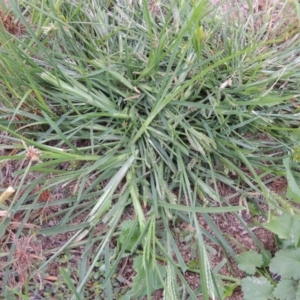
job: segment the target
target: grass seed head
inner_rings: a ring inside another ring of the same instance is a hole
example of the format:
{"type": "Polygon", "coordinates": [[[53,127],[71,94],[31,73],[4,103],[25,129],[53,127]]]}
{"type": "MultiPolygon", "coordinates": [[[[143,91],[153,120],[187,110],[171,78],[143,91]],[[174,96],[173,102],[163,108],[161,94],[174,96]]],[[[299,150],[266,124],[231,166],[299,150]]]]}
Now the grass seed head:
{"type": "Polygon", "coordinates": [[[28,147],[26,155],[26,159],[31,160],[33,162],[41,162],[40,158],[40,154],[42,153],[32,146],[31,146],[29,147],[28,147]]]}

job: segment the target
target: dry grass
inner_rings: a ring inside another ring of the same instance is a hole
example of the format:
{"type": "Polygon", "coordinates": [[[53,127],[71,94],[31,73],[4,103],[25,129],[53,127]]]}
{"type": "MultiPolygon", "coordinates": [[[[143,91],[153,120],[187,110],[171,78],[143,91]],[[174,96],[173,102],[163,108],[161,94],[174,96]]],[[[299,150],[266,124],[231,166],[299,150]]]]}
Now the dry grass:
{"type": "MultiPolygon", "coordinates": [[[[10,287],[23,287],[27,281],[29,276],[44,259],[42,252],[42,248],[40,244],[35,240],[35,236],[33,235],[16,238],[14,232],[9,232],[11,233],[5,237],[10,236],[10,241],[6,247],[8,252],[9,243],[15,247],[12,259],[9,263],[5,262],[2,259],[1,265],[6,267],[10,266],[10,270],[8,281],[10,287]]],[[[42,280],[38,272],[33,278],[39,282],[43,281],[42,280]]],[[[5,277],[1,270],[2,276],[0,277],[5,277]]]]}
{"type": "Polygon", "coordinates": [[[16,19],[14,15],[11,12],[7,11],[0,10],[0,22],[4,29],[11,34],[18,37],[26,33],[26,29],[24,25],[20,20],[16,19]]]}

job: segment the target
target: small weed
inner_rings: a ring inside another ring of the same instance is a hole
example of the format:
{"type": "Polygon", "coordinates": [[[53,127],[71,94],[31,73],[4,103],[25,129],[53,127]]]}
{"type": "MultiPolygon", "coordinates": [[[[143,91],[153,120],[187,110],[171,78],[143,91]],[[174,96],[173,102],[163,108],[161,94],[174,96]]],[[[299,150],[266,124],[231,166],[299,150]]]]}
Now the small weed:
{"type": "Polygon", "coordinates": [[[272,259],[271,254],[267,252],[260,254],[252,250],[243,253],[237,256],[236,260],[240,269],[245,272],[248,276],[240,281],[245,300],[255,299],[262,300],[272,299],[289,300],[299,299],[300,295],[300,216],[284,212],[280,214],[272,216],[270,220],[262,225],[276,235],[278,249],[272,259]]]}

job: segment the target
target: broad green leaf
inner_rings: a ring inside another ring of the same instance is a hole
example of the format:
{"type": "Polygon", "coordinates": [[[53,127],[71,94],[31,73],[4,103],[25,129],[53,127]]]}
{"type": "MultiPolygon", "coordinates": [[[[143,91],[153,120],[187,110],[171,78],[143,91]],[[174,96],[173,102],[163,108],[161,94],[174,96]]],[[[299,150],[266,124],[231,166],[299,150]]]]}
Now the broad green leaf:
{"type": "MultiPolygon", "coordinates": [[[[133,279],[132,287],[128,294],[131,298],[129,299],[134,299],[138,298],[145,296],[147,291],[147,287],[150,288],[151,292],[152,293],[157,290],[161,288],[163,286],[157,275],[157,270],[149,267],[146,271],[143,267],[143,256],[139,256],[135,257],[134,260],[133,266],[136,273],[135,277],[133,279]],[[148,286],[147,277],[149,278],[150,283],[150,287],[148,286]]],[[[158,265],[158,268],[163,277],[165,277],[166,271],[164,266],[158,265]]]]}
{"type": "Polygon", "coordinates": [[[190,260],[187,265],[189,265],[187,266],[191,269],[198,269],[200,267],[199,264],[199,260],[190,260]]]}
{"type": "Polygon", "coordinates": [[[268,230],[272,232],[277,235],[278,235],[279,238],[284,239],[289,239],[290,237],[290,232],[292,224],[292,217],[289,215],[285,213],[281,214],[283,215],[277,216],[272,216],[271,220],[267,223],[264,223],[263,226],[268,230]]]}
{"type": "MultiPolygon", "coordinates": [[[[132,229],[132,228],[136,222],[132,220],[126,220],[122,222],[121,227],[121,232],[119,236],[119,240],[122,245],[124,245],[126,241],[129,236],[130,232],[132,229]]],[[[136,226],[133,233],[128,241],[125,249],[128,251],[130,251],[139,238],[140,234],[140,231],[138,226],[136,226]]]]}
{"type": "Polygon", "coordinates": [[[297,281],[285,279],[284,279],[280,281],[274,290],[274,296],[280,300],[293,300],[298,299],[296,296],[297,289],[299,285],[299,282],[297,281]]]}
{"type": "Polygon", "coordinates": [[[244,300],[265,300],[272,299],[272,293],[274,288],[272,284],[264,277],[247,277],[243,279],[242,278],[241,285],[244,296],[244,300]]]}
{"type": "Polygon", "coordinates": [[[234,291],[238,286],[238,283],[231,283],[233,284],[228,284],[224,285],[224,288],[225,290],[223,294],[223,297],[225,297],[225,299],[229,299],[227,297],[233,296],[232,295],[234,291]]]}
{"type": "Polygon", "coordinates": [[[280,275],[282,278],[298,280],[300,279],[300,248],[296,249],[286,249],[276,252],[275,257],[272,259],[269,267],[271,272],[280,275]]]}
{"type": "Polygon", "coordinates": [[[265,223],[263,225],[264,227],[275,234],[278,235],[279,238],[283,239],[290,240],[293,245],[297,246],[298,243],[300,238],[300,220],[298,216],[292,216],[286,213],[281,214],[283,215],[277,216],[273,216],[270,221],[271,222],[265,223]]]}
{"type": "Polygon", "coordinates": [[[253,250],[251,250],[241,254],[236,257],[236,261],[238,262],[238,267],[243,271],[250,275],[254,275],[256,272],[256,267],[261,267],[263,264],[263,259],[262,255],[253,250]]]}
{"type": "Polygon", "coordinates": [[[223,280],[219,277],[216,277],[215,279],[219,294],[222,296],[222,299],[231,299],[227,297],[233,296],[232,295],[234,291],[238,286],[239,285],[236,281],[236,283],[225,284],[223,280]]]}
{"type": "Polygon", "coordinates": [[[262,267],[266,267],[269,266],[270,262],[272,258],[272,255],[270,251],[269,250],[265,250],[262,254],[263,259],[263,263],[262,267]]]}
{"type": "Polygon", "coordinates": [[[298,202],[300,202],[300,191],[299,184],[297,184],[296,180],[293,175],[290,166],[290,158],[285,158],[283,161],[285,169],[286,169],[286,175],[288,183],[287,193],[286,196],[291,200],[298,202]]]}

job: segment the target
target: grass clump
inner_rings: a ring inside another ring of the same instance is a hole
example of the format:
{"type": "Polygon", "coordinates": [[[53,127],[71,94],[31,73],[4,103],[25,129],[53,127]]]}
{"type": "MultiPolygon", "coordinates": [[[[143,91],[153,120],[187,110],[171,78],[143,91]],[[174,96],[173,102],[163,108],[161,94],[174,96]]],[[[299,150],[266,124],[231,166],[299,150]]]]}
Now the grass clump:
{"type": "MultiPolygon", "coordinates": [[[[50,266],[66,252],[80,250],[78,256],[59,269],[57,276],[65,282],[59,293],[73,299],[114,299],[151,298],[154,291],[162,289],[165,299],[196,299],[200,293],[204,299],[225,297],[224,286],[216,268],[212,270],[210,265],[211,245],[221,245],[227,255],[235,257],[236,251],[215,224],[212,214],[231,212],[235,214],[245,208],[233,199],[246,199],[255,193],[257,202],[267,205],[269,209],[292,209],[293,194],[287,193],[290,201],[269,191],[268,183],[289,173],[289,189],[295,191],[295,183],[299,178],[298,158],[299,141],[299,109],[297,15],[293,24],[283,12],[293,4],[288,3],[275,12],[283,16],[275,26],[269,19],[259,28],[255,27],[262,14],[251,7],[246,15],[242,11],[242,3],[227,12],[222,12],[206,1],[177,2],[171,1],[112,1],[10,1],[10,12],[25,29],[18,37],[3,29],[0,34],[1,89],[0,124],[2,144],[2,166],[1,179],[16,190],[12,198],[1,203],[1,209],[7,213],[0,225],[3,261],[2,295],[11,291],[22,296],[49,294],[50,266]],[[18,247],[12,240],[29,238],[33,233],[42,242],[46,238],[67,236],[67,240],[43,250],[43,263],[33,267],[25,282],[10,284],[12,278],[17,278],[12,261],[18,247]],[[183,222],[190,224],[194,237],[196,258],[191,269],[188,259],[182,256],[175,228],[183,222]],[[187,270],[200,274],[200,285],[193,287],[184,275],[187,270]],[[130,257],[132,267],[131,281],[124,277],[121,266],[130,257]],[[47,215],[39,213],[46,203],[53,210],[47,215]],[[235,190],[234,194],[225,196],[219,186],[235,190]],[[10,227],[17,216],[19,221],[17,229],[10,227]],[[200,219],[212,229],[199,225],[200,219]],[[36,287],[34,278],[39,278],[40,287],[36,287]],[[40,195],[49,195],[43,201],[40,195]]],[[[263,254],[265,249],[252,233],[258,248],[263,254]]],[[[247,226],[240,216],[242,226],[247,226]]]]}

